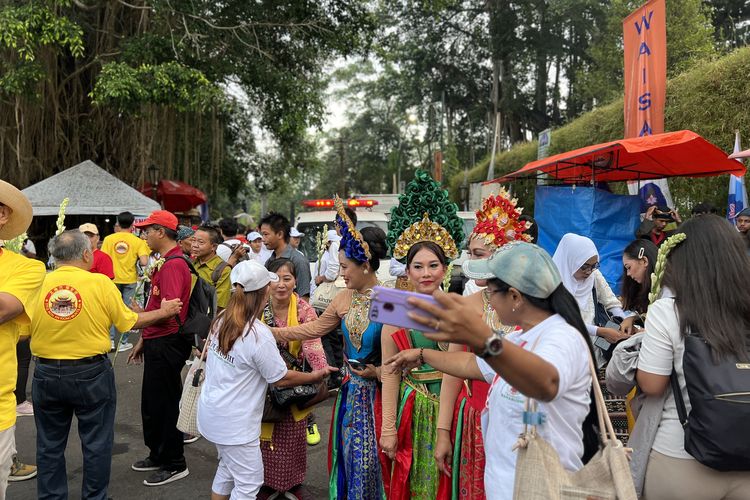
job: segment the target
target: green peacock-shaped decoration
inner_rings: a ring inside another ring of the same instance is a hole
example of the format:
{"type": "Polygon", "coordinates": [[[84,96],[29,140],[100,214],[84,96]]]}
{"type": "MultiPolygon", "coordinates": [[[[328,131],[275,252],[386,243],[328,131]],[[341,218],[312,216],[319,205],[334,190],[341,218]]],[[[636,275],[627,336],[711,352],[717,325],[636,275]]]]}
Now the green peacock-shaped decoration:
{"type": "Polygon", "coordinates": [[[390,254],[393,255],[399,237],[413,224],[420,221],[426,213],[431,221],[436,223],[445,228],[454,240],[456,247],[461,248],[464,241],[463,221],[457,215],[458,207],[455,203],[451,202],[447,191],[424,170],[418,170],[413,180],[409,182],[404,193],[399,196],[399,205],[392,209],[390,220],[388,225],[387,242],[390,254]]]}

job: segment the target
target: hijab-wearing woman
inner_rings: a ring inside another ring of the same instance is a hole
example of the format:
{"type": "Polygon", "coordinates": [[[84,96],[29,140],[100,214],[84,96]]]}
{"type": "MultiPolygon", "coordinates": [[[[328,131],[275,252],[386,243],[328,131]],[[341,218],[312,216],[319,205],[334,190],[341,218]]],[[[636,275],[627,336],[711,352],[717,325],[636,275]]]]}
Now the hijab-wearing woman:
{"type": "Polygon", "coordinates": [[[596,301],[612,316],[624,318],[631,315],[624,312],[621,304],[599,270],[599,255],[595,245],[589,238],[571,233],[567,233],[563,236],[552,258],[560,273],[563,284],[576,300],[579,306],[583,320],[592,339],[597,336],[602,337],[613,345],[628,336],[613,328],[595,325],[596,309],[597,305],[594,301],[594,292],[596,296],[596,301]]]}
{"type": "MultiPolygon", "coordinates": [[[[307,464],[306,419],[311,412],[312,408],[304,410],[292,410],[283,421],[278,423],[263,423],[261,435],[261,449],[264,467],[264,485],[283,495],[304,482],[307,464]]],[[[296,279],[294,266],[290,259],[275,259],[268,265],[268,270],[278,275],[278,281],[270,283],[269,299],[262,318],[268,327],[294,326],[312,321],[318,318],[312,307],[295,293],[296,279]]],[[[321,370],[327,368],[327,363],[321,340],[316,338],[303,341],[279,342],[278,347],[285,350],[295,358],[300,366],[308,366],[315,370],[321,370]]]]}
{"type": "Polygon", "coordinates": [[[376,273],[381,260],[386,254],[385,234],[381,229],[373,227],[364,228],[360,233],[346,214],[340,199],[336,198],[337,220],[341,233],[339,259],[341,270],[347,289],[337,294],[328,307],[318,319],[298,326],[272,329],[276,339],[286,341],[319,338],[341,325],[345,343],[344,351],[347,359],[356,359],[368,364],[363,371],[348,366],[344,368],[346,377],[339,391],[334,408],[331,436],[329,442],[329,499],[350,499],[379,500],[385,498],[382,472],[377,451],[379,408],[380,395],[378,391],[380,351],[381,324],[369,320],[370,295],[373,287],[378,284],[376,273]]]}
{"type": "Polygon", "coordinates": [[[546,421],[536,431],[555,449],[567,471],[575,471],[581,468],[584,449],[582,425],[589,411],[591,379],[589,365],[592,347],[575,301],[563,285],[558,271],[548,254],[542,249],[526,242],[514,242],[506,245],[488,259],[467,261],[463,271],[476,279],[487,279],[491,305],[502,323],[518,325],[519,329],[507,335],[493,329],[479,316],[468,298],[436,291],[433,295],[439,306],[412,297],[408,302],[431,315],[434,319],[410,313],[412,319],[438,330],[437,334],[426,334],[433,341],[448,341],[468,345],[473,352],[442,352],[438,350],[405,349],[384,362],[384,376],[391,369],[397,374],[425,363],[455,377],[483,380],[491,384],[486,411],[481,415],[486,459],[484,482],[486,497],[492,500],[508,500],[513,497],[516,457],[513,447],[524,427],[523,416],[526,399],[533,398],[539,403],[538,411],[546,414],[546,421]]]}
{"type": "MultiPolygon", "coordinates": [[[[486,405],[489,384],[483,380],[461,379],[445,373],[442,378],[435,457],[438,468],[442,473],[439,494],[449,490],[451,499],[464,499],[481,500],[485,498],[484,474],[485,458],[483,439],[481,433],[481,414],[486,405]]],[[[499,194],[490,196],[484,200],[481,209],[476,212],[477,223],[468,239],[469,259],[475,260],[488,258],[499,248],[511,241],[530,241],[531,237],[525,234],[531,223],[521,218],[522,209],[516,208],[516,202],[504,188],[499,194]]],[[[492,329],[509,333],[516,327],[502,325],[490,303],[490,295],[486,288],[487,281],[470,279],[478,291],[472,294],[463,293],[475,307],[477,312],[492,329]]],[[[467,346],[451,343],[448,352],[467,351],[467,346]]]]}
{"type": "Polygon", "coordinates": [[[231,498],[254,499],[263,483],[264,472],[260,445],[261,423],[267,385],[285,387],[318,382],[337,369],[331,367],[307,373],[288,370],[279,352],[272,334],[260,318],[268,300],[270,282],[278,281],[278,277],[253,260],[238,263],[230,275],[233,292],[226,309],[220,313],[212,326],[207,348],[206,377],[202,387],[198,409],[198,427],[202,436],[215,444],[219,455],[219,463],[212,487],[212,500],[226,500],[231,498]]]}

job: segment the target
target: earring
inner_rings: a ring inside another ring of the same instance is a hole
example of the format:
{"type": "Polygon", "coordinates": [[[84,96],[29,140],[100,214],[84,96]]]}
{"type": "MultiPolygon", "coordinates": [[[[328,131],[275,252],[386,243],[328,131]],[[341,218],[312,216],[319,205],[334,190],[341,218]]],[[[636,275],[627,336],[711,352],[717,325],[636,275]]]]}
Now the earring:
{"type": "Polygon", "coordinates": [[[516,311],[516,309],[514,308],[512,308],[512,312],[515,313],[516,311]]]}
{"type": "Polygon", "coordinates": [[[364,272],[362,272],[366,275],[369,274],[369,270],[368,269],[364,269],[364,272]]]}

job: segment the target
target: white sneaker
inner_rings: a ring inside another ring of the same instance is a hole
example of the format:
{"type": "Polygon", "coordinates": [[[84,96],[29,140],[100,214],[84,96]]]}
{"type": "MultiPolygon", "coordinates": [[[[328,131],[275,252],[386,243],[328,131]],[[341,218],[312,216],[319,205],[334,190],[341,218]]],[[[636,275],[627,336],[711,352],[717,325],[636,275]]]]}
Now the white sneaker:
{"type": "Polygon", "coordinates": [[[110,352],[114,352],[115,348],[115,344],[114,340],[111,340],[110,352]]]}
{"type": "Polygon", "coordinates": [[[122,352],[127,351],[133,348],[133,344],[128,342],[123,342],[125,343],[121,343],[118,348],[118,352],[122,352]]]}
{"type": "Polygon", "coordinates": [[[30,401],[27,400],[20,404],[16,406],[16,413],[17,417],[26,416],[34,416],[33,406],[30,401]]]}

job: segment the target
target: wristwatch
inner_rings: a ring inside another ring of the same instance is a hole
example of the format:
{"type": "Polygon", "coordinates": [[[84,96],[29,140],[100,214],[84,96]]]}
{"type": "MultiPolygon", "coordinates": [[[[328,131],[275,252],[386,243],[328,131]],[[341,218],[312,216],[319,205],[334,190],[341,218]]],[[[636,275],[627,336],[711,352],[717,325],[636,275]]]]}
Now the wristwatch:
{"type": "Polygon", "coordinates": [[[495,330],[494,329],[492,335],[486,339],[483,351],[477,355],[484,359],[492,357],[497,356],[502,353],[503,349],[503,338],[501,333],[495,330]]]}

